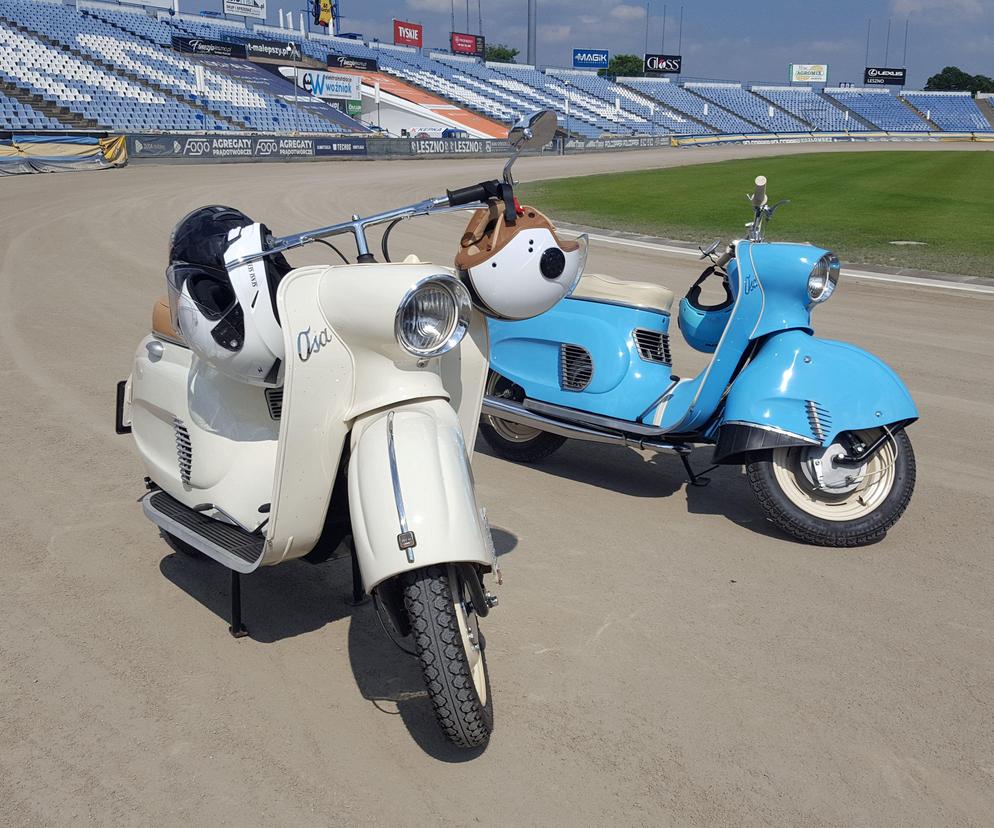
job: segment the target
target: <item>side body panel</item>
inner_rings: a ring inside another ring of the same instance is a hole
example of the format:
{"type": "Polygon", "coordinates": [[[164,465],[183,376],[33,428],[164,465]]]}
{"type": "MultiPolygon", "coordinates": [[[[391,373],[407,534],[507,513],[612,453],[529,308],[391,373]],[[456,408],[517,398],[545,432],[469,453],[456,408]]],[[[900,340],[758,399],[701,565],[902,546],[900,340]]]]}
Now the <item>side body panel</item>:
{"type": "Polygon", "coordinates": [[[473,457],[489,364],[489,342],[487,318],[475,310],[468,332],[460,345],[437,360],[439,373],[450,403],[457,412],[471,463],[473,457]]]}
{"type": "Polygon", "coordinates": [[[641,359],[633,332],[642,329],[667,334],[670,315],[657,311],[594,301],[566,298],[546,313],[532,319],[512,322],[489,320],[491,368],[522,387],[529,398],[626,420],[636,420],[670,383],[671,365],[641,359]],[[562,344],[580,346],[590,354],[594,370],[589,383],[582,391],[565,390],[560,383],[562,344]]]}
{"type": "Polygon", "coordinates": [[[348,478],[353,534],[364,585],[368,591],[389,577],[433,564],[449,562],[473,562],[488,566],[493,565],[493,552],[475,500],[474,483],[458,417],[447,401],[438,399],[401,405],[390,411],[376,411],[359,418],[354,424],[348,478]],[[403,531],[412,531],[417,545],[402,550],[398,537],[403,531]]]}
{"type": "Polygon", "coordinates": [[[229,517],[251,532],[266,519],[259,507],[270,501],[273,462],[276,455],[279,423],[272,418],[263,388],[232,381],[195,359],[189,348],[148,336],[143,339],[136,354],[130,382],[130,411],[133,435],[146,475],[176,500],[191,508],[208,504],[218,504],[229,517]]]}
{"type": "Polygon", "coordinates": [[[760,350],[733,383],[726,398],[721,423],[749,425],[796,435],[828,446],[840,432],[871,428],[917,419],[918,411],[906,387],[894,371],[876,357],[850,344],[821,339],[801,330],[789,330],[769,337],[763,342],[760,350]]]}

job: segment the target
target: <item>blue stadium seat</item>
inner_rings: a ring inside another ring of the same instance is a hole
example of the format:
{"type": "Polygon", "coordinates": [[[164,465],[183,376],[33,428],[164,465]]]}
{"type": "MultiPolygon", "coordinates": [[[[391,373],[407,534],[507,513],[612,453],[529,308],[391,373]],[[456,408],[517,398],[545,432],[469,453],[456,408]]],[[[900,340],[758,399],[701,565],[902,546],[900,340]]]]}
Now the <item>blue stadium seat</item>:
{"type": "Polygon", "coordinates": [[[898,96],[907,101],[926,117],[943,130],[948,131],[979,132],[990,132],[994,129],[981,112],[970,92],[904,91],[898,96]]]}
{"type": "Polygon", "coordinates": [[[931,129],[927,122],[916,114],[913,110],[895,97],[887,89],[843,87],[845,88],[826,88],[823,92],[883,131],[925,132],[931,129]]]}

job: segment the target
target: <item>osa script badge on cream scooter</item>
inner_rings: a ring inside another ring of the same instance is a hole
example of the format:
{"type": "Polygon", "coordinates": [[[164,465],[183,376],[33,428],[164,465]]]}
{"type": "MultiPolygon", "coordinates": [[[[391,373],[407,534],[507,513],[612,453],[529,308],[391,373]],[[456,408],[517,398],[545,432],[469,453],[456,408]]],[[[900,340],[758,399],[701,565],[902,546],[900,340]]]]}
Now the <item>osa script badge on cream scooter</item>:
{"type": "Polygon", "coordinates": [[[586,245],[560,241],[544,216],[515,202],[510,170],[518,151],[547,145],[557,129],[555,113],[540,111],[516,125],[508,137],[516,151],[505,167],[504,180],[484,182],[401,208],[282,238],[230,207],[207,207],[190,214],[173,232],[167,296],[156,306],[152,331],[139,345],[130,378],[118,385],[117,431],[132,433],[147,476],[142,508],[176,549],[212,558],[232,570],[232,634],[242,635],[239,575],[292,559],[327,560],[344,539],[352,538],[354,593],[369,592],[400,636],[412,635],[439,723],[449,740],[462,747],[481,746],[491,734],[493,715],[485,649],[478,622],[497,603],[483,582],[498,566],[484,510],[477,507],[468,449],[475,441],[488,365],[487,315],[524,319],[549,309],[575,286],[582,270],[586,245]],[[402,263],[389,261],[388,233],[399,220],[475,208],[453,270],[409,257],[402,263]],[[283,252],[342,233],[355,237],[356,264],[291,268],[283,252]],[[367,244],[367,228],[384,224],[383,263],[377,263],[367,244]]]}

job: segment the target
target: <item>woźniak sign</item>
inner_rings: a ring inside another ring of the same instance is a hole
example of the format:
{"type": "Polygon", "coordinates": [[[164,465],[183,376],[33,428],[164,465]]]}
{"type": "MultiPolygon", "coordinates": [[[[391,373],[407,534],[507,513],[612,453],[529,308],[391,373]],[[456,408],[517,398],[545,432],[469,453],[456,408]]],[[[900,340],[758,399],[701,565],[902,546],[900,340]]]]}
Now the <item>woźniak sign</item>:
{"type": "Polygon", "coordinates": [[[357,76],[294,67],[282,66],[279,69],[281,75],[295,82],[298,87],[314,97],[325,99],[352,100],[361,100],[361,78],[357,76]]]}

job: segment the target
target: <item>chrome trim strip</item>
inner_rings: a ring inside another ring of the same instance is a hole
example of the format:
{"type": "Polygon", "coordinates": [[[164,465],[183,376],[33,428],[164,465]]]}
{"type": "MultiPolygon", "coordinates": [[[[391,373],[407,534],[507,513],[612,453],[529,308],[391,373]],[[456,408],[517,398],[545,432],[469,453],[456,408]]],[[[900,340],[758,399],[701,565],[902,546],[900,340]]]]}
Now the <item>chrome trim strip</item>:
{"type": "Polygon", "coordinates": [[[746,421],[738,420],[726,420],[720,425],[740,425],[780,434],[800,440],[813,445],[820,445],[819,442],[810,438],[778,427],[746,421]]]}
{"type": "MultiPolygon", "coordinates": [[[[689,454],[692,450],[692,444],[681,442],[671,442],[657,438],[651,434],[628,434],[620,432],[621,427],[640,427],[645,429],[645,425],[616,421],[618,429],[602,430],[596,426],[588,426],[547,416],[525,408],[516,402],[502,398],[485,396],[482,409],[483,415],[507,420],[572,439],[660,451],[671,451],[681,454],[689,454]]],[[[663,436],[661,431],[655,431],[659,436],[663,436]]]]}
{"type": "Polygon", "coordinates": [[[668,317],[671,317],[671,311],[664,310],[655,306],[641,305],[636,305],[615,300],[572,295],[565,297],[568,299],[578,301],[615,306],[630,309],[655,313],[668,317]]]}
{"type": "MultiPolygon", "coordinates": [[[[394,433],[393,427],[395,412],[390,411],[387,418],[387,444],[393,492],[402,536],[409,536],[413,539],[413,534],[409,530],[399,477],[399,473],[395,450],[394,433]]],[[[416,541],[406,548],[407,559],[409,563],[414,563],[415,559],[414,552],[416,541]]]]}

